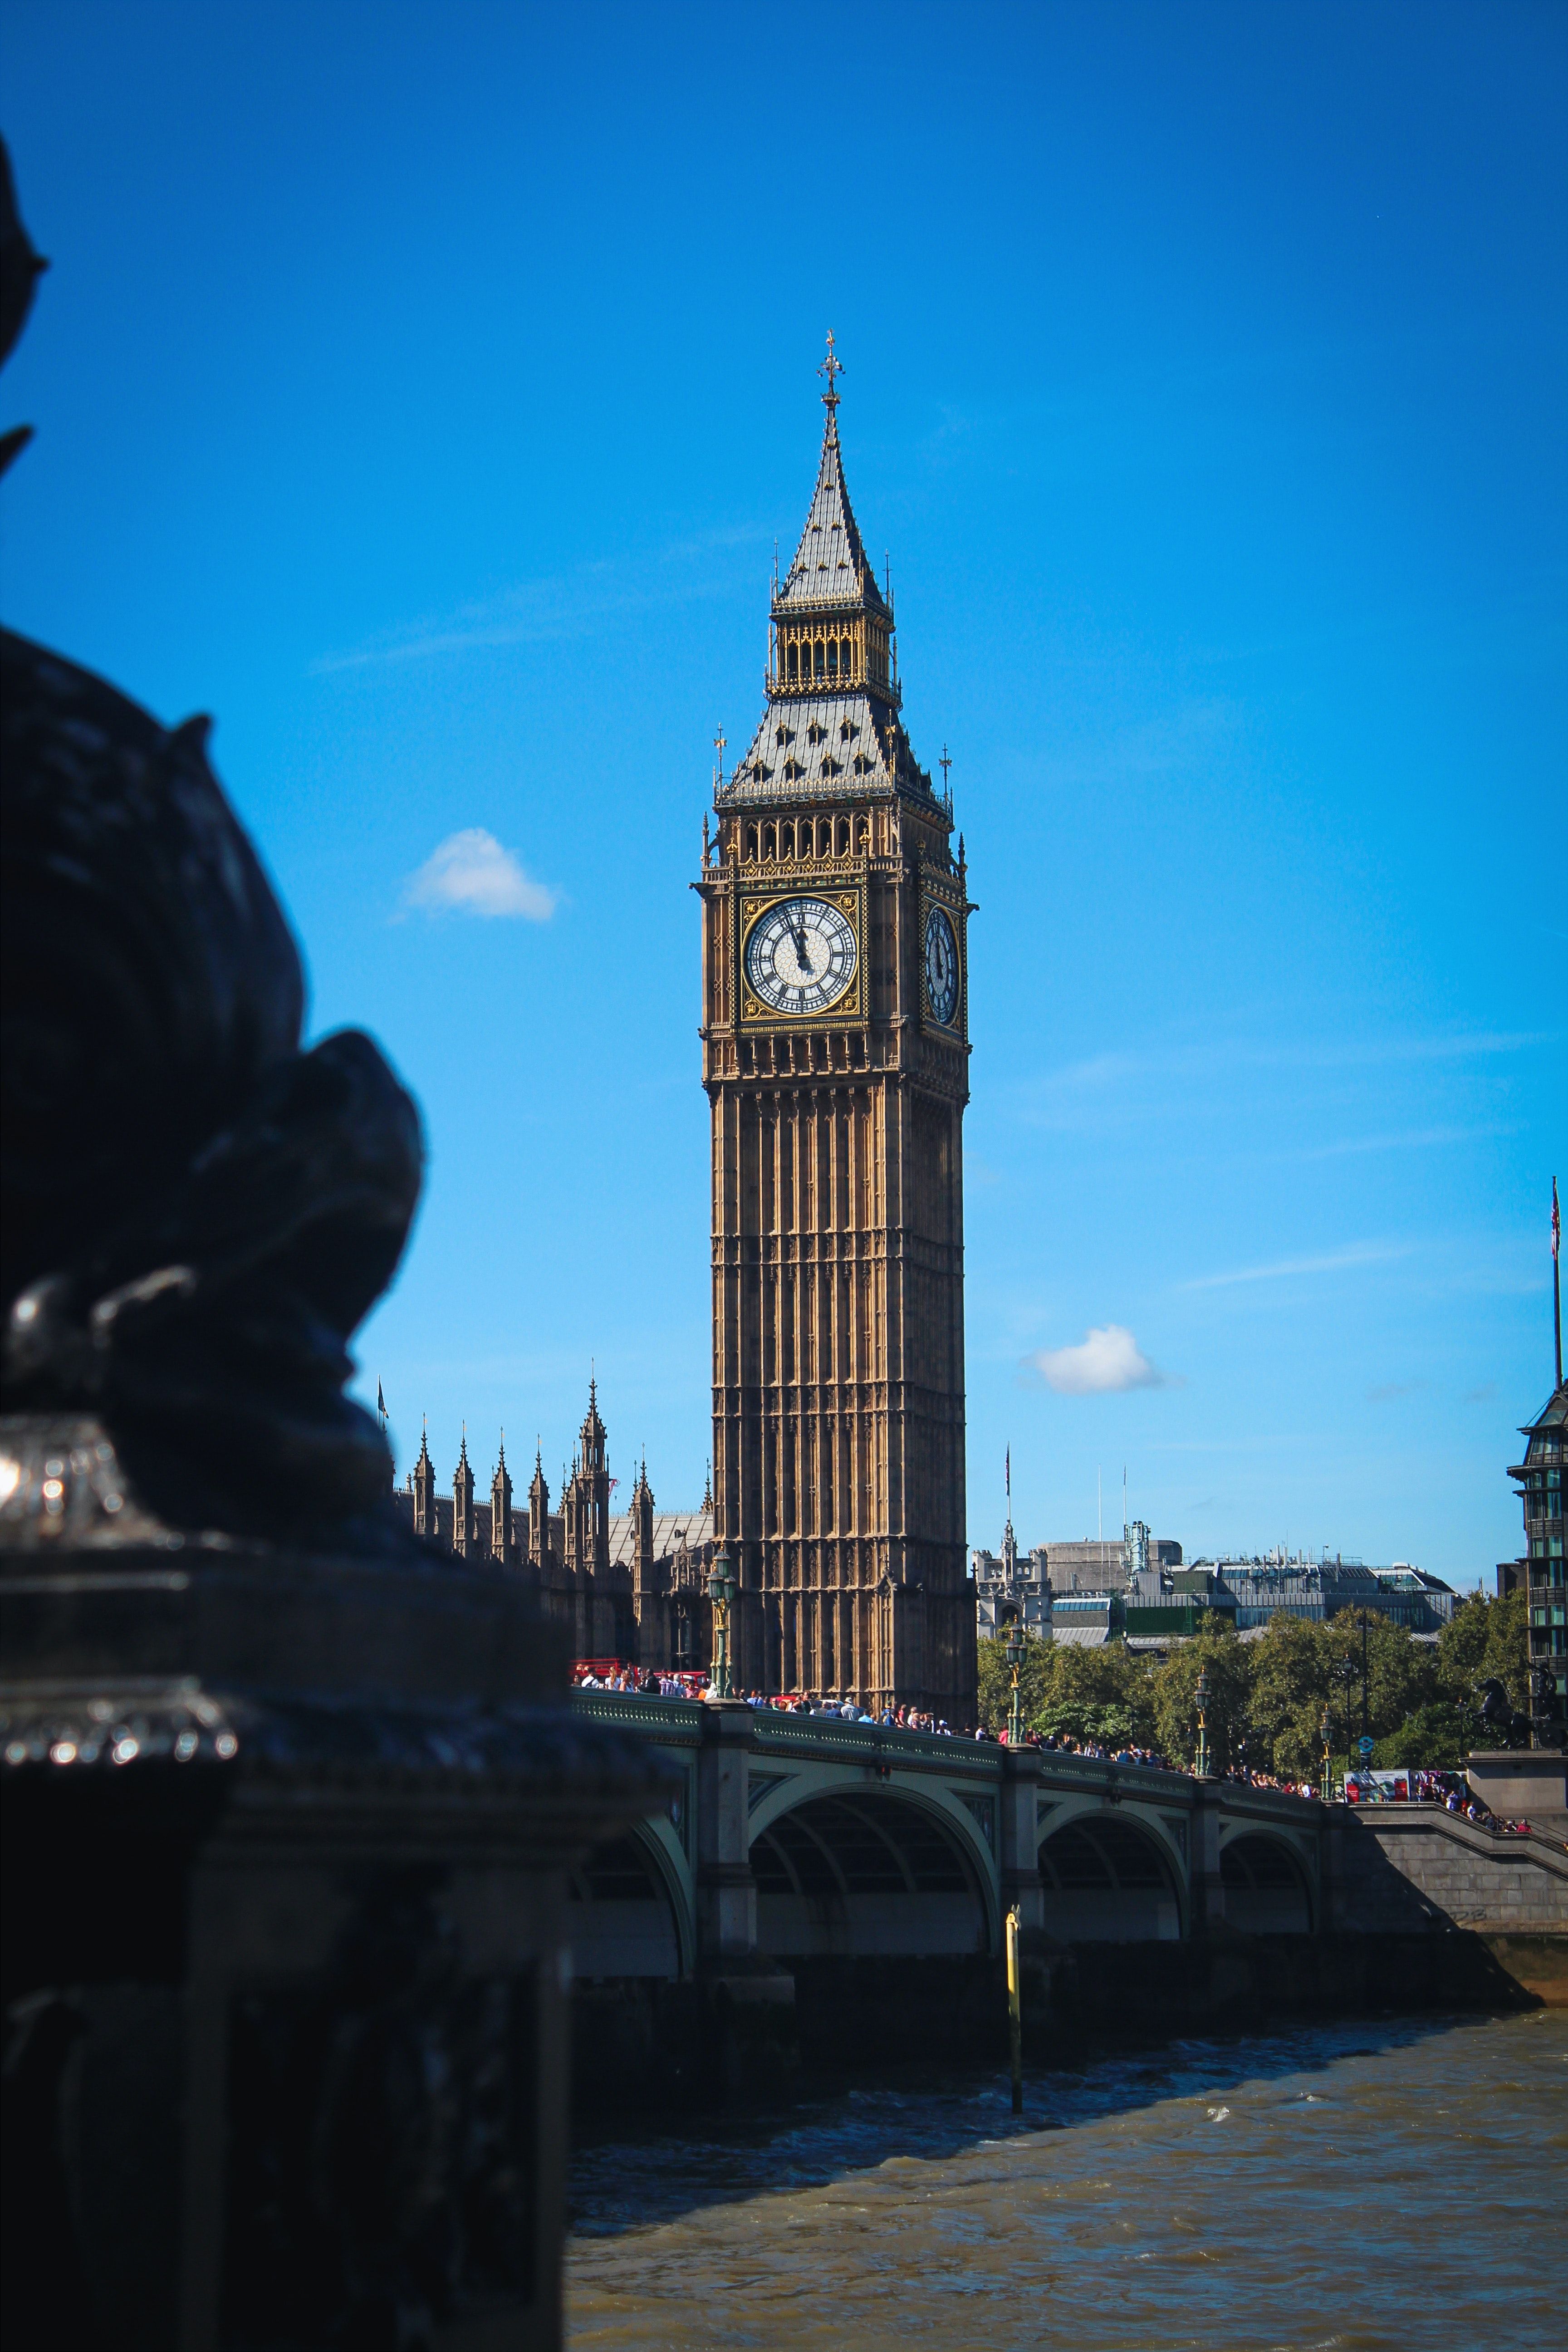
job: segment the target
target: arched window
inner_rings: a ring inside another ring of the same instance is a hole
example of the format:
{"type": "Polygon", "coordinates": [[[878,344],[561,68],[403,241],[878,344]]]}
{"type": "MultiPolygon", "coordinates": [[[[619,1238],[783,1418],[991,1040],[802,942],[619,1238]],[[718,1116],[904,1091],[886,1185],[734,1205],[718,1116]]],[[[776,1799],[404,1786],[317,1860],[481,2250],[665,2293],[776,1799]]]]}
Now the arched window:
{"type": "Polygon", "coordinates": [[[815,677],[819,679],[823,677],[825,673],[825,648],[822,641],[818,639],[814,644],[814,669],[815,677]]]}
{"type": "Polygon", "coordinates": [[[832,855],[831,835],[832,831],[830,820],[822,820],[817,826],[817,854],[824,858],[832,855]]]}
{"type": "Polygon", "coordinates": [[[793,858],[795,855],[795,843],[794,824],[786,824],[782,827],[781,843],[781,855],[786,858],[793,858]]]}
{"type": "Polygon", "coordinates": [[[837,821],[837,853],[840,857],[848,855],[849,840],[849,827],[847,820],[842,818],[837,821]]]}
{"type": "Polygon", "coordinates": [[[837,678],[838,667],[838,647],[837,639],[830,639],[827,644],[826,654],[827,673],[830,678],[837,678]]]}
{"type": "Polygon", "coordinates": [[[764,860],[771,861],[776,858],[776,836],[775,828],[771,824],[764,827],[763,835],[763,854],[764,860]]]}
{"type": "Polygon", "coordinates": [[[753,825],[747,827],[745,836],[745,856],[748,861],[755,861],[757,856],[758,844],[757,828],[753,825]]]}
{"type": "Polygon", "coordinates": [[[840,675],[847,677],[851,674],[853,664],[853,651],[851,639],[847,638],[843,640],[840,651],[840,675]]]}
{"type": "Polygon", "coordinates": [[[796,645],[792,641],[787,649],[787,675],[790,681],[797,681],[799,674],[798,660],[798,652],[796,645]]]}

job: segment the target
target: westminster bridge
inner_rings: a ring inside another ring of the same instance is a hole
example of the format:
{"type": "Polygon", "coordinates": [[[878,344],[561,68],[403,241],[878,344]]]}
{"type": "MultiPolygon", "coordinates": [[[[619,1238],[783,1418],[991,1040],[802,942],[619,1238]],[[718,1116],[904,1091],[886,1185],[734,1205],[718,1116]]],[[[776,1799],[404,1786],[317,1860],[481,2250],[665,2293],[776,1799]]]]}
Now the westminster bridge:
{"type": "Polygon", "coordinates": [[[578,1976],[685,1976],[763,1951],[773,1959],[999,1954],[1007,1910],[1063,1940],[1179,1940],[1227,1907],[1250,1927],[1309,1933],[1321,1910],[1322,1807],[1276,1793],[1047,1751],[729,1703],[687,1702],[592,1692],[576,1696],[577,1708],[645,1735],[679,1777],[667,1810],[595,1857],[576,1878],[573,1942],[578,1976]]]}
{"type": "Polygon", "coordinates": [[[1222,1917],[1247,1932],[1312,1934],[1331,1906],[1331,1809],[1275,1791],[1066,1754],[731,1703],[691,1702],[592,1691],[575,1696],[577,1710],[647,1738],[676,1777],[667,1809],[595,1856],[575,1876],[573,1939],[578,1977],[680,1979],[762,1952],[775,1959],[999,1954],[1007,1911],[1061,1942],[1184,1941],[1222,1917]]]}

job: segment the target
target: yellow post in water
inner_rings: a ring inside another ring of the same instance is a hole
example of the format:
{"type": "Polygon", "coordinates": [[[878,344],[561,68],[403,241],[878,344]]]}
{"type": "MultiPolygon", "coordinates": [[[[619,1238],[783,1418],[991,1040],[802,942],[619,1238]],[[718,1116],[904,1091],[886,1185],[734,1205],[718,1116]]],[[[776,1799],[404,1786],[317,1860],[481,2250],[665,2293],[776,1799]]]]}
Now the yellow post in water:
{"type": "Polygon", "coordinates": [[[1016,1908],[1008,1913],[1005,1925],[1007,1983],[1013,2114],[1022,2115],[1024,2107],[1022,2062],[1021,1997],[1019,1957],[1019,1916],[1016,1908]]]}

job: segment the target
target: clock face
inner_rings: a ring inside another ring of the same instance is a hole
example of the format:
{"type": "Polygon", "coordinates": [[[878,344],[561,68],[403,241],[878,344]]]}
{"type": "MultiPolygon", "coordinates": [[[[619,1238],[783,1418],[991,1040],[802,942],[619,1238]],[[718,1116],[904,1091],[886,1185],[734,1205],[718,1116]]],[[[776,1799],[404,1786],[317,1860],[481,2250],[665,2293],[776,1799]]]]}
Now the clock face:
{"type": "Polygon", "coordinates": [[[941,1025],[952,1026],[957,1010],[959,992],[959,967],[957,943],[952,921],[943,908],[934,905],[928,910],[924,940],[924,961],[928,1002],[932,1018],[941,1025]]]}
{"type": "Polygon", "coordinates": [[[842,911],[819,898],[799,896],[773,905],[761,918],[749,934],[745,953],[746,973],[754,993],[774,1011],[790,1015],[809,1015],[824,1012],[846,993],[854,980],[858,963],[858,946],[853,927],[842,911]]]}

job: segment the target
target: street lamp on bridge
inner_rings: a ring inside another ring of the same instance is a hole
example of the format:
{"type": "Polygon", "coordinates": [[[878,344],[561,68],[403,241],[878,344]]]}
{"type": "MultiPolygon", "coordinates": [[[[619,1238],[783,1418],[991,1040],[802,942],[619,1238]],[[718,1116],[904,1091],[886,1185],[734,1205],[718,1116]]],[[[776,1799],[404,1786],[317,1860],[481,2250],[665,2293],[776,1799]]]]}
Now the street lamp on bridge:
{"type": "Polygon", "coordinates": [[[1020,1671],[1025,1654],[1025,1635],[1021,1616],[1016,1614],[1008,1621],[1005,1655],[1011,1671],[1011,1688],[1008,1722],[1008,1745],[1013,1748],[1020,1746],[1023,1740],[1020,1671]]]}
{"type": "Polygon", "coordinates": [[[731,1606],[738,1593],[738,1581],[727,1551],[716,1555],[709,1581],[709,1595],[712,1607],[712,1658],[710,1683],[712,1696],[722,1700],[732,1696],[730,1639],[731,1606]]]}
{"type": "Polygon", "coordinates": [[[1209,1776],[1209,1753],[1206,1717],[1206,1709],[1211,1694],[1205,1669],[1201,1667],[1194,1692],[1197,1713],[1197,1735],[1195,1766],[1197,1777],[1205,1778],[1209,1776]]]}

